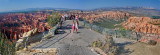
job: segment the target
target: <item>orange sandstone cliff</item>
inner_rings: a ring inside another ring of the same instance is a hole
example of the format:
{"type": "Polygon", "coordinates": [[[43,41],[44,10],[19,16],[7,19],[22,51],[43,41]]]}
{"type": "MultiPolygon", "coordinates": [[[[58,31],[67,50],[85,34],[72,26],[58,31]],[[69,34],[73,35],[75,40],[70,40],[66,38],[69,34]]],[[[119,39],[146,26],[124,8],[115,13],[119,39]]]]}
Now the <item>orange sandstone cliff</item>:
{"type": "Polygon", "coordinates": [[[145,33],[147,33],[143,35],[143,36],[139,41],[147,43],[145,42],[148,42],[150,40],[154,40],[160,42],[160,19],[153,19],[149,17],[131,17],[128,19],[129,20],[123,23],[123,27],[127,28],[125,29],[130,29],[137,32],[145,33]],[[150,33],[152,34],[149,34],[150,33]]]}

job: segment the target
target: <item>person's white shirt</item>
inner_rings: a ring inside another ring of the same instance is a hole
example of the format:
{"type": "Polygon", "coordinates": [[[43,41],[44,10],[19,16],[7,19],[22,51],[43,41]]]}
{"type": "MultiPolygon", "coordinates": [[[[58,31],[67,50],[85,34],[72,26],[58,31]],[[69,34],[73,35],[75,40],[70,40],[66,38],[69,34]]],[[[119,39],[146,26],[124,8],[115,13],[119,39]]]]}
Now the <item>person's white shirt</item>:
{"type": "Polygon", "coordinates": [[[78,20],[78,16],[76,16],[75,19],[78,20]]]}
{"type": "Polygon", "coordinates": [[[68,15],[66,14],[63,16],[68,17],[68,15]]]}

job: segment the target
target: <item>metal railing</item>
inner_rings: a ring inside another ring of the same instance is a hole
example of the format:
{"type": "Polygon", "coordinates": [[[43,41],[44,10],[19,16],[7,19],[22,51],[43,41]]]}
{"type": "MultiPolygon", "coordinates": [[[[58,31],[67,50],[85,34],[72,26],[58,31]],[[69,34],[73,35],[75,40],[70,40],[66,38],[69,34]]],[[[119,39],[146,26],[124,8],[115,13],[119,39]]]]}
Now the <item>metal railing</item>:
{"type": "Polygon", "coordinates": [[[117,30],[106,28],[95,25],[88,23],[84,18],[83,21],[85,27],[95,31],[104,35],[110,35],[114,36],[118,38],[126,38],[134,40],[138,40],[137,41],[142,37],[138,32],[136,32],[129,30],[118,30],[120,29],[117,30]]]}

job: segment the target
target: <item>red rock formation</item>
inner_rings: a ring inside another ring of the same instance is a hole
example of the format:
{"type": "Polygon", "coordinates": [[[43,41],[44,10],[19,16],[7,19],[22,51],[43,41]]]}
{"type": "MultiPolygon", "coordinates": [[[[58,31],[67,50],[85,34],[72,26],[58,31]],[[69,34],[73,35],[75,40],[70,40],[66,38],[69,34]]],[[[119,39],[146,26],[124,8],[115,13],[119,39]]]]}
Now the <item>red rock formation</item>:
{"type": "Polygon", "coordinates": [[[154,41],[160,42],[160,35],[152,35],[148,34],[150,35],[145,35],[142,37],[141,38],[139,41],[141,42],[148,43],[150,39],[151,40],[156,40],[154,41]]]}
{"type": "Polygon", "coordinates": [[[148,17],[130,17],[127,22],[124,22],[123,25],[126,29],[131,29],[137,32],[147,33],[144,35],[143,36],[139,41],[147,43],[149,40],[153,40],[160,41],[160,25],[159,27],[160,23],[160,19],[152,19],[148,17]],[[154,34],[146,35],[146,34],[148,33],[152,33],[154,34]],[[159,36],[157,36],[153,35],[155,34],[159,36]]]}
{"type": "Polygon", "coordinates": [[[159,22],[160,24],[160,19],[152,19],[148,17],[130,17],[127,22],[123,23],[123,26],[127,29],[132,29],[138,32],[149,33],[151,33],[160,34],[160,30],[159,32],[160,28],[158,25],[159,24],[160,26],[159,22]],[[155,25],[156,23],[157,25],[155,25]]]}
{"type": "Polygon", "coordinates": [[[46,20],[49,16],[50,14],[49,13],[35,12],[33,13],[12,13],[14,14],[10,13],[12,14],[7,14],[0,18],[1,19],[0,22],[0,27],[3,31],[4,33],[8,33],[7,36],[13,39],[18,39],[16,38],[22,36],[22,32],[23,33],[27,32],[33,29],[34,28],[40,28],[38,29],[42,31],[39,32],[47,31],[45,30],[50,28],[46,21],[43,20],[46,20]]]}
{"type": "Polygon", "coordinates": [[[100,17],[101,18],[108,19],[113,19],[118,20],[123,19],[130,16],[128,13],[116,11],[106,11],[102,12],[94,12],[96,13],[88,12],[84,13],[81,15],[78,16],[84,18],[87,20],[91,22],[96,21],[101,21],[100,17]]]}

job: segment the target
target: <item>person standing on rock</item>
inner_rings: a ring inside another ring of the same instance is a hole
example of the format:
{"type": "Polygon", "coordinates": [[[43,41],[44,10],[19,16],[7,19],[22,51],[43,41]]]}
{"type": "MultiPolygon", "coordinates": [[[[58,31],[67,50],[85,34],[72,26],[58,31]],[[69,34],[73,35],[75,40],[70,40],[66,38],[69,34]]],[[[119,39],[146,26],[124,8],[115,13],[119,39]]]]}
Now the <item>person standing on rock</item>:
{"type": "Polygon", "coordinates": [[[78,22],[76,22],[75,25],[76,33],[78,33],[78,22]]]}
{"type": "Polygon", "coordinates": [[[75,29],[75,23],[73,19],[72,24],[72,33],[74,33],[75,29]]]}
{"type": "Polygon", "coordinates": [[[75,17],[75,23],[76,21],[75,26],[76,31],[78,34],[78,28],[79,24],[78,20],[78,16],[75,17]]]}
{"type": "Polygon", "coordinates": [[[79,17],[77,15],[76,18],[75,18],[78,25],[79,25],[79,17]]]}
{"type": "Polygon", "coordinates": [[[63,21],[67,20],[65,19],[65,15],[62,15],[63,21]]]}
{"type": "Polygon", "coordinates": [[[68,20],[68,14],[63,15],[65,16],[65,20],[68,20]]]}
{"type": "Polygon", "coordinates": [[[75,19],[75,15],[71,15],[71,20],[74,20],[75,19]]]}
{"type": "Polygon", "coordinates": [[[60,27],[61,27],[64,21],[64,17],[62,16],[61,15],[60,22],[60,27]]]}

